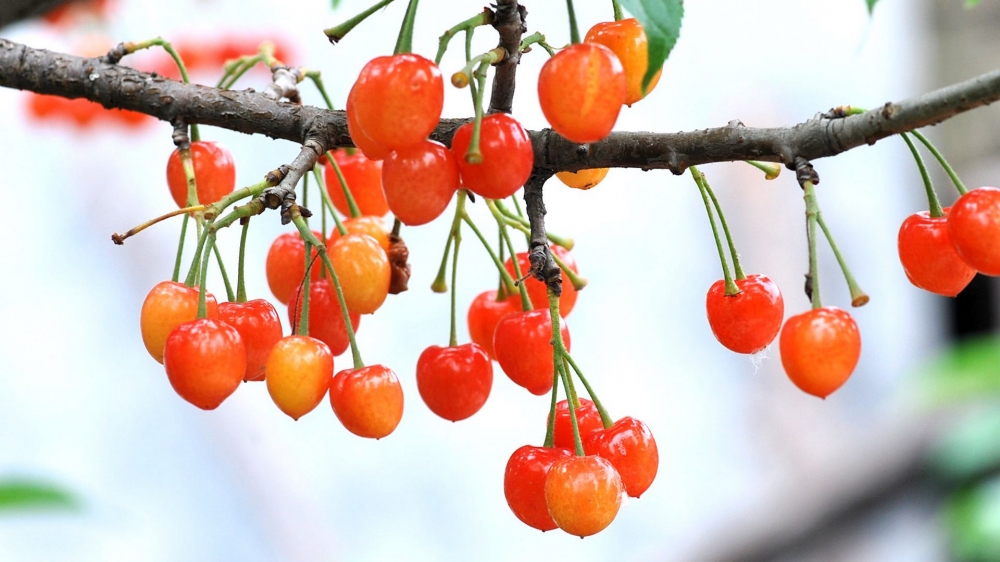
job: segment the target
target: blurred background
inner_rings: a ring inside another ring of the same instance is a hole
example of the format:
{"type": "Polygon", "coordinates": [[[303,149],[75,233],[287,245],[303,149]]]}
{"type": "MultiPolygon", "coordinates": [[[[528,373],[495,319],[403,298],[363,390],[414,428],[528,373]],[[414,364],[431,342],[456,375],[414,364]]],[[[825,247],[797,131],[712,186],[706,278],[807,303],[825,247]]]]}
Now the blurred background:
{"type": "MultiPolygon", "coordinates": [[[[550,230],[574,238],[579,272],[590,280],[569,319],[575,356],[615,418],[631,415],[649,424],[660,449],[659,476],[641,500],[628,500],[610,528],[583,541],[557,531],[543,534],[520,523],[507,508],[502,489],[504,463],[517,446],[542,443],[549,398],[531,396],[496,369],[491,397],[479,414],[453,425],[425,408],[413,382],[416,360],[423,348],[448,341],[448,299],[429,290],[447,234],[448,218],[404,231],[414,265],[410,288],[363,321],[358,335],[366,360],[392,366],[407,393],[405,415],[394,435],[375,443],[344,431],[326,402],[296,423],[275,408],[262,384],[246,383],[216,411],[202,412],[179,398],[140,340],[138,313],[147,290],[171,274],[179,221],[163,224],[117,247],[109,236],[174,208],[164,177],[172,127],[162,122],[41,111],[31,94],[0,89],[1,161],[9,179],[0,223],[0,400],[0,561],[160,561],[506,560],[519,559],[731,561],[877,561],[1000,560],[1000,345],[996,341],[997,286],[980,277],[956,300],[933,296],[909,285],[896,257],[896,232],[904,217],[927,206],[919,176],[905,145],[895,138],[814,163],[821,177],[818,203],[871,303],[853,312],[864,338],[861,362],[848,384],[825,401],[804,394],[787,381],[775,345],[753,357],[733,354],[716,343],[705,318],[703,296],[721,268],[694,181],[662,171],[614,170],[598,188],[580,193],[553,181],[545,187],[550,230]],[[40,489],[44,507],[22,507],[40,489]]],[[[993,70],[1000,61],[1000,4],[991,1],[969,10],[959,0],[881,1],[870,18],[861,0],[829,4],[788,0],[719,0],[687,3],[682,33],[656,91],[620,115],[617,130],[683,131],[741,121],[749,126],[785,126],[842,104],[872,108],[993,70]]],[[[118,43],[163,36],[195,54],[227,47],[248,55],[262,39],[275,40],[287,62],[319,69],[338,108],[367,59],[391,52],[406,3],[398,1],[333,47],[320,31],[367,7],[362,2],[279,2],[272,0],[111,1],[1,28],[0,36],[36,47],[93,56],[118,43]]],[[[755,168],[735,163],[703,167],[728,214],[746,271],[767,274],[783,289],[787,317],[809,308],[801,289],[807,265],[801,193],[789,171],[769,183],[755,168]]],[[[928,130],[970,187],[996,185],[1000,172],[1000,110],[984,107],[928,130]]],[[[294,144],[205,127],[202,138],[222,142],[237,157],[237,185],[249,185],[298,153],[294,144]]],[[[482,9],[481,2],[423,0],[413,47],[429,57],[442,31],[482,9]]],[[[270,214],[251,228],[246,272],[249,297],[270,297],[263,272],[269,242],[286,229],[270,214]]],[[[495,286],[496,274],[485,253],[466,237],[457,288],[460,315],[477,293],[495,286]]],[[[538,49],[522,59],[513,113],[528,129],[544,128],[534,81],[546,56],[538,49]]],[[[562,2],[528,2],[528,26],[559,46],[569,39],[562,2]]],[[[847,308],[850,300],[833,255],[821,244],[823,302],[847,308]]],[[[582,29],[613,15],[607,2],[577,2],[582,29]]],[[[447,87],[445,116],[470,116],[468,93],[447,87]]],[[[234,228],[218,240],[234,271],[239,235],[234,228]]],[[[164,69],[162,53],[125,58],[139,68],[164,69]]],[[[193,80],[214,85],[222,70],[208,65],[193,69],[193,80]]],[[[270,77],[252,71],[234,87],[262,89],[270,77]]],[[[463,66],[457,43],[441,65],[446,76],[463,66]]],[[[951,183],[932,165],[941,199],[954,200],[951,183]]],[[[495,47],[495,33],[478,31],[475,52],[495,47]]],[[[318,93],[303,83],[305,103],[323,105],[318,93]]],[[[483,205],[471,206],[481,223],[489,217],[483,205]]],[[[209,288],[224,295],[218,277],[209,288]]]]}

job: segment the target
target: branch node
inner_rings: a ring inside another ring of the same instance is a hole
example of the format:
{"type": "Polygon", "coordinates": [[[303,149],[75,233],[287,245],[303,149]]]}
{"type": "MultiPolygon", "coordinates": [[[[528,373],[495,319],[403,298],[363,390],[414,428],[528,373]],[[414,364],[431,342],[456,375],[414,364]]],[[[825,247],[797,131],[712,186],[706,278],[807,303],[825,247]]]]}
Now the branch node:
{"type": "Polygon", "coordinates": [[[810,182],[814,185],[818,185],[820,182],[820,178],[811,163],[806,159],[802,157],[796,157],[794,160],[797,180],[801,187],[805,189],[805,183],[810,182]]]}

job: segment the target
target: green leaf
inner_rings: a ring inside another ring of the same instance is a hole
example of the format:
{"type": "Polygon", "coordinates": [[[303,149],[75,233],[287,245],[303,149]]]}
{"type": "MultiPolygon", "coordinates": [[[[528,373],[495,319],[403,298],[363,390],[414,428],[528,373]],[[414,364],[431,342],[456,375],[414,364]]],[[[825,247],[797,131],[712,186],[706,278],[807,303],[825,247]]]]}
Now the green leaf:
{"type": "Polygon", "coordinates": [[[953,494],[945,504],[944,514],[945,523],[950,535],[951,560],[966,562],[994,561],[1000,559],[1000,480],[994,479],[972,488],[961,490],[953,494]]]}
{"type": "Polygon", "coordinates": [[[937,476],[952,482],[966,482],[995,471],[1000,467],[1000,440],[996,439],[1000,432],[1000,403],[993,402],[988,408],[971,412],[947,431],[931,450],[928,458],[929,466],[937,476]]]}
{"type": "Polygon", "coordinates": [[[966,0],[965,5],[966,8],[974,8],[978,6],[980,2],[980,0],[966,0]]]}
{"type": "Polygon", "coordinates": [[[72,496],[66,491],[56,486],[47,483],[24,480],[12,480],[0,481],[0,513],[8,511],[32,508],[58,508],[63,509],[75,507],[76,503],[72,496]]]}
{"type": "Polygon", "coordinates": [[[875,6],[879,0],[866,0],[867,7],[870,15],[872,14],[875,6]]]}
{"type": "Polygon", "coordinates": [[[648,68],[643,80],[644,91],[662,67],[679,37],[682,20],[684,13],[683,0],[620,0],[620,4],[634,16],[643,25],[648,41],[648,68]]]}
{"type": "Polygon", "coordinates": [[[977,398],[1000,396],[1000,339],[993,337],[984,337],[964,341],[952,347],[930,361],[917,373],[918,391],[933,405],[941,405],[953,402],[977,398]]]}

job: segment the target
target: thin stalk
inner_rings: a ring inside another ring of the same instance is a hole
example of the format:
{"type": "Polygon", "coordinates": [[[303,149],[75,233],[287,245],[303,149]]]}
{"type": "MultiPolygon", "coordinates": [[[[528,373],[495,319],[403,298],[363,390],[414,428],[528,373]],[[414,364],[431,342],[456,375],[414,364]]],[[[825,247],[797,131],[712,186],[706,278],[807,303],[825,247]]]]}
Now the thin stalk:
{"type": "Polygon", "coordinates": [[[535,32],[528,36],[523,38],[519,46],[520,52],[525,52],[530,49],[531,46],[536,44],[541,46],[550,56],[554,56],[556,54],[554,48],[546,42],[545,36],[539,32],[535,32]]]}
{"type": "Polygon", "coordinates": [[[560,268],[563,274],[567,277],[574,288],[579,291],[586,287],[588,283],[587,279],[580,276],[570,268],[566,264],[559,256],[556,252],[551,252],[554,261],[560,268]]]}
{"type": "Polygon", "coordinates": [[[567,351],[563,356],[575,372],[587,391],[591,399],[599,413],[602,420],[602,423],[605,429],[611,427],[614,422],[585,377],[581,370],[567,351]]]}
{"type": "Polygon", "coordinates": [[[944,212],[940,204],[924,161],[914,144],[910,139],[908,133],[901,133],[900,135],[910,150],[915,160],[921,176],[924,185],[929,207],[929,213],[931,217],[936,218],[944,217],[944,212]]]}
{"type": "Polygon", "coordinates": [[[816,217],[818,224],[822,230],[842,270],[844,276],[849,288],[852,300],[852,307],[858,307],[863,306],[869,302],[869,297],[861,289],[851,272],[846,262],[838,248],[830,231],[825,223],[821,213],[818,213],[816,217]]]}
{"type": "MultiPolygon", "coordinates": [[[[278,181],[270,181],[266,179],[258,183],[239,189],[227,195],[207,208],[203,214],[206,219],[211,220],[218,216],[227,208],[234,203],[243,199],[259,197],[266,188],[277,185],[278,181]]],[[[220,229],[217,224],[216,230],[220,229]]]]}
{"type": "Polygon", "coordinates": [[[245,286],[245,250],[250,220],[248,217],[244,222],[242,228],[239,250],[237,289],[237,302],[243,303],[247,301],[245,286]]]}
{"type": "MultiPolygon", "coordinates": [[[[348,232],[344,224],[340,220],[325,189],[320,188],[321,197],[324,206],[334,219],[336,228],[341,236],[345,236],[348,232]]],[[[318,165],[313,167],[313,174],[319,183],[321,179],[318,165]]]]}
{"type": "Polygon", "coordinates": [[[264,61],[262,56],[259,54],[251,56],[242,57],[232,69],[221,78],[217,85],[218,89],[231,89],[239,79],[251,69],[258,64],[264,61]]]}
{"type": "Polygon", "coordinates": [[[327,151],[326,156],[338,178],[346,199],[352,219],[353,218],[361,217],[361,213],[350,188],[340,168],[338,163],[334,157],[332,151],[327,151]]]}
{"type": "MultiPolygon", "coordinates": [[[[514,280],[507,271],[503,264],[499,259],[486,239],[467,213],[462,214],[463,221],[467,224],[480,241],[490,256],[498,270],[504,282],[508,284],[508,290],[513,291],[516,285],[514,280]]],[[[530,306],[530,300],[527,304],[530,306]]],[[[531,310],[528,307],[526,310],[531,310]]]]}
{"type": "Polygon", "coordinates": [[[483,116],[483,93],[485,89],[486,76],[489,65],[484,61],[479,66],[474,75],[476,84],[476,87],[473,91],[474,110],[475,114],[473,125],[473,129],[469,144],[464,158],[467,163],[475,165],[483,163],[483,155],[480,148],[481,125],[483,116]]]}
{"type": "Polygon", "coordinates": [[[514,246],[506,229],[506,224],[502,216],[492,200],[486,199],[487,205],[494,217],[498,225],[502,237],[506,245],[511,256],[511,262],[518,281],[513,285],[518,288],[521,298],[523,311],[532,310],[532,305],[528,296],[526,287],[520,281],[525,274],[520,270],[520,266],[514,246]]]}
{"type": "Polygon", "coordinates": [[[572,386],[566,365],[562,360],[565,346],[562,340],[560,324],[559,298],[549,289],[548,294],[550,316],[552,331],[552,343],[556,366],[556,370],[561,376],[568,399],[567,404],[573,430],[575,448],[577,456],[584,456],[576,412],[579,402],[575,398],[575,392],[572,386]]]}
{"type": "MultiPolygon", "coordinates": [[[[499,276],[496,300],[498,302],[505,301],[509,296],[506,285],[504,282],[502,277],[499,276]]],[[[503,234],[500,231],[498,225],[498,237],[499,259],[502,263],[505,258],[505,250],[503,234]]]]}
{"type": "Polygon", "coordinates": [[[183,218],[181,232],[179,236],[178,244],[174,267],[171,280],[176,283],[179,278],[185,240],[188,223],[190,216],[185,213],[183,218]]]}
{"type": "Polygon", "coordinates": [[[744,162],[764,172],[766,180],[773,180],[780,176],[781,166],[777,164],[773,163],[750,160],[744,162]]]}
{"type": "MultiPolygon", "coordinates": [[[[303,280],[298,290],[300,291],[300,298],[295,300],[301,305],[296,307],[299,314],[298,321],[295,331],[296,335],[309,336],[309,323],[311,288],[311,268],[314,264],[314,257],[312,253],[313,246],[309,240],[304,241],[305,259],[305,271],[303,280]]],[[[308,229],[308,223],[303,222],[308,229]]]]}
{"type": "Polygon", "coordinates": [[[726,289],[725,294],[728,296],[737,295],[740,291],[736,285],[730,272],[721,240],[713,215],[712,207],[710,199],[704,186],[704,176],[695,166],[691,166],[690,171],[698,187],[706,209],[722,266],[726,289]]]}
{"type": "Polygon", "coordinates": [[[560,371],[558,364],[560,358],[554,354],[553,357],[553,385],[552,389],[549,414],[545,438],[543,444],[544,448],[552,448],[554,445],[554,436],[556,412],[558,398],[558,394],[560,375],[560,371]]]}
{"type": "Polygon", "coordinates": [[[450,327],[449,346],[454,347],[458,345],[457,340],[457,325],[456,321],[457,297],[457,269],[460,243],[462,239],[461,234],[460,223],[458,223],[459,228],[457,228],[453,235],[454,241],[454,250],[452,263],[450,317],[450,327]]]}
{"type": "Polygon", "coordinates": [[[197,318],[207,318],[207,278],[208,266],[215,240],[215,233],[206,227],[205,232],[207,236],[204,244],[208,247],[208,251],[204,251],[201,266],[201,271],[199,289],[199,300],[197,318]]]}
{"type": "Polygon", "coordinates": [[[706,178],[702,174],[702,184],[705,190],[708,194],[713,204],[725,235],[733,262],[736,280],[744,280],[746,277],[741,267],[737,251],[725,217],[720,205],[715,195],[706,178]]]}
{"type": "Polygon", "coordinates": [[[955,171],[948,162],[943,155],[930,141],[927,137],[917,130],[910,131],[934,156],[945,171],[961,195],[964,195],[968,190],[955,171]]]}
{"type": "Polygon", "coordinates": [[[237,299],[234,293],[226,270],[223,261],[222,257],[217,245],[213,245],[213,251],[215,255],[225,287],[228,302],[233,302],[237,299]]]}
{"type": "MultiPolygon", "coordinates": [[[[185,65],[182,59],[169,42],[160,37],[158,37],[145,41],[136,43],[130,42],[124,44],[126,52],[131,54],[139,50],[146,49],[154,46],[158,46],[162,48],[171,56],[178,68],[184,83],[190,83],[189,76],[185,65]]],[[[200,133],[197,124],[191,124],[191,133],[190,138],[192,142],[196,142],[200,140],[200,133]]]]}
{"type": "Polygon", "coordinates": [[[186,229],[186,225],[187,213],[204,211],[208,207],[201,205],[193,206],[175,210],[145,222],[132,228],[122,235],[115,233],[112,236],[113,242],[118,245],[122,245],[125,240],[162,221],[175,216],[185,214],[184,228],[186,229]]]}
{"type": "Polygon", "coordinates": [[[393,0],[382,0],[355,16],[340,24],[324,30],[324,34],[327,36],[331,43],[335,44],[341,40],[352,30],[359,24],[380,9],[390,4],[393,0]]]}
{"type": "Polygon", "coordinates": [[[822,307],[820,295],[820,291],[818,271],[818,261],[816,247],[816,227],[818,219],[819,211],[815,196],[815,188],[811,181],[803,182],[804,197],[806,206],[807,228],[807,234],[809,253],[809,270],[811,293],[811,303],[814,310],[822,307]]]}
{"type": "Polygon", "coordinates": [[[412,53],[412,39],[417,8],[419,0],[410,0],[402,23],[397,41],[394,50],[394,54],[412,53]]]}
{"type": "Polygon", "coordinates": [[[463,189],[458,192],[455,212],[451,227],[449,230],[444,251],[438,272],[431,286],[431,290],[436,293],[443,293],[448,291],[448,285],[446,280],[447,270],[447,264],[451,249],[452,243],[460,229],[462,219],[465,212],[465,203],[467,196],[467,192],[463,189]]]}
{"type": "Polygon", "coordinates": [[[573,0],[567,0],[567,6],[570,29],[571,44],[576,44],[581,42],[580,36],[577,23],[573,0]]]}
{"type": "Polygon", "coordinates": [[[438,50],[435,59],[435,64],[440,65],[449,43],[452,38],[460,32],[465,31],[468,38],[476,27],[493,24],[493,12],[484,10],[476,15],[454,26],[446,31],[440,36],[438,50]]]}
{"type": "Polygon", "coordinates": [[[617,0],[612,0],[613,9],[614,13],[614,17],[615,21],[621,21],[624,17],[623,11],[621,6],[617,0]]]}
{"type": "MultiPolygon", "coordinates": [[[[492,202],[508,220],[508,225],[518,230],[526,233],[530,235],[530,223],[524,218],[518,203],[516,197],[511,197],[516,206],[517,212],[511,211],[500,199],[492,200],[492,202]]],[[[571,238],[566,237],[547,231],[546,234],[549,241],[568,250],[572,250],[575,245],[575,241],[571,238]]]]}
{"type": "Polygon", "coordinates": [[[202,260],[202,254],[209,231],[214,229],[205,228],[201,233],[198,240],[196,251],[194,255],[184,284],[188,287],[193,287],[199,277],[199,267],[202,260]]]}
{"type": "Polygon", "coordinates": [[[326,91],[324,84],[322,80],[320,71],[314,70],[309,70],[305,72],[305,76],[311,80],[316,88],[320,93],[328,109],[335,110],[335,106],[326,91]]]}

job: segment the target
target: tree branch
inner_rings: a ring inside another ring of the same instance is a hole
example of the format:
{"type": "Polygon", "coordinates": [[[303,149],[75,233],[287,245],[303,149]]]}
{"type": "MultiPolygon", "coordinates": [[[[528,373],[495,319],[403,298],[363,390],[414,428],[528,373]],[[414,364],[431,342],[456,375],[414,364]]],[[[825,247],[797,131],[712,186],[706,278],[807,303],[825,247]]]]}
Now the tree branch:
{"type": "MultiPolygon", "coordinates": [[[[690,165],[752,159],[779,162],[792,167],[796,157],[814,160],[835,155],[883,138],[940,122],[958,114],[1000,100],[1000,69],[964,82],[854,116],[833,119],[820,115],[796,126],[781,128],[751,128],[737,121],[722,127],[679,133],[616,132],[592,145],[577,145],[548,130],[530,132],[535,152],[535,167],[551,171],[576,171],[583,168],[626,167],[649,169],[668,169],[679,175],[690,165]]],[[[170,122],[182,117],[186,123],[198,123],[303,143],[311,133],[324,137],[326,146],[352,146],[344,113],[271,100],[253,90],[231,91],[181,83],[119,65],[32,48],[0,38],[0,86],[72,98],[83,97],[111,108],[135,110],[170,122]]],[[[448,145],[455,129],[469,119],[444,119],[431,137],[448,145]]]]}
{"type": "Polygon", "coordinates": [[[507,55],[501,62],[496,65],[488,113],[511,113],[515,86],[516,72],[521,56],[520,45],[522,36],[527,30],[525,22],[528,11],[515,0],[497,0],[495,16],[493,26],[500,35],[499,47],[505,50],[507,55]]]}
{"type": "Polygon", "coordinates": [[[552,177],[553,172],[542,168],[536,168],[525,184],[523,195],[530,226],[530,238],[528,255],[531,266],[531,274],[537,279],[545,283],[552,292],[558,296],[562,294],[562,277],[560,269],[553,259],[549,247],[544,218],[546,211],[543,198],[543,187],[545,182],[552,177]]]}

